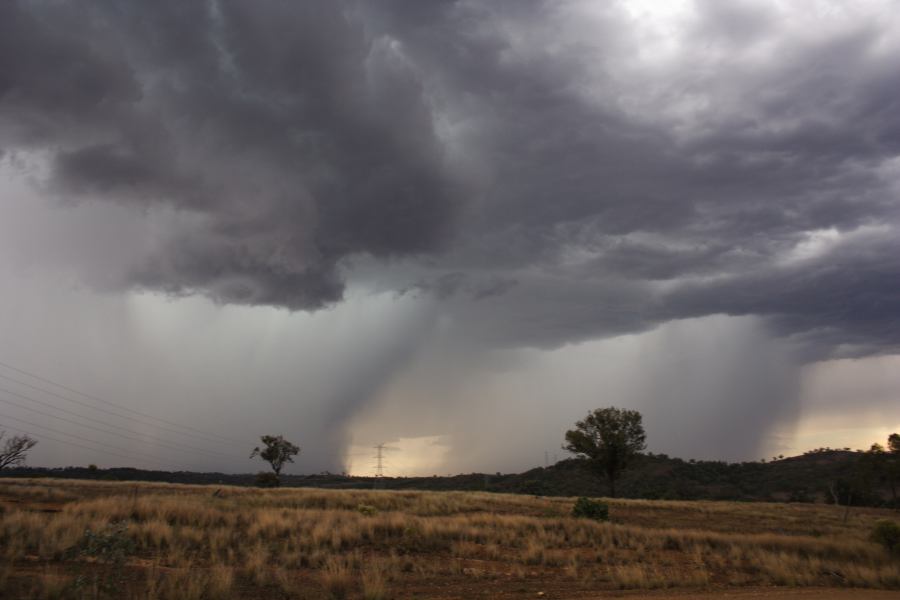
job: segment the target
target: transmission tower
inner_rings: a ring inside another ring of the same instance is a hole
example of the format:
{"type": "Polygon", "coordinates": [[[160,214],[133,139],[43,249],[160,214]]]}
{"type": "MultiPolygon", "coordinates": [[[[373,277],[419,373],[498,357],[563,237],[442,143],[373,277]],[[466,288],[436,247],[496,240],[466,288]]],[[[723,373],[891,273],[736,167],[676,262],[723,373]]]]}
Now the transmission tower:
{"type": "Polygon", "coordinates": [[[373,458],[376,460],[375,469],[375,478],[379,479],[384,477],[385,461],[385,451],[399,451],[400,449],[395,447],[389,446],[385,443],[381,443],[374,447],[376,454],[373,458]]]}
{"type": "Polygon", "coordinates": [[[376,456],[374,457],[376,460],[376,464],[375,468],[376,470],[375,477],[379,478],[383,477],[383,454],[385,447],[384,443],[375,446],[376,452],[376,456]]]}

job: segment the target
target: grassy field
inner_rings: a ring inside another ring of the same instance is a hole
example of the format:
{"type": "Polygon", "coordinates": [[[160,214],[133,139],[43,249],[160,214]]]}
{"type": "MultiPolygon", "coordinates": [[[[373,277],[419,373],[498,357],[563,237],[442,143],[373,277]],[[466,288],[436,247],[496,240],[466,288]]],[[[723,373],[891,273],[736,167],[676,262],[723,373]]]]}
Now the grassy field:
{"type": "Polygon", "coordinates": [[[620,500],[609,501],[611,521],[603,524],[569,516],[575,499],[460,492],[337,491],[302,489],[263,490],[248,488],[53,480],[0,479],[0,598],[169,598],[173,599],[284,598],[426,598],[519,597],[594,598],[602,590],[722,589],[737,586],[814,586],[900,589],[900,561],[867,539],[875,520],[897,514],[875,509],[852,509],[845,524],[843,509],[824,505],[620,500]]]}

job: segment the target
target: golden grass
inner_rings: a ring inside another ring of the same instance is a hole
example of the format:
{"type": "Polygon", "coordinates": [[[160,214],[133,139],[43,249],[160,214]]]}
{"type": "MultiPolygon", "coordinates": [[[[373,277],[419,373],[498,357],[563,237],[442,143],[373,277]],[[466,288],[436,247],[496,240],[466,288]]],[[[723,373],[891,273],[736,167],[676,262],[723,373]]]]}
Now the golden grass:
{"type": "Polygon", "coordinates": [[[7,501],[0,517],[0,557],[9,567],[0,574],[0,597],[69,597],[77,576],[89,572],[107,577],[113,568],[79,552],[85,531],[103,531],[110,523],[125,522],[131,549],[121,574],[126,584],[117,588],[118,598],[197,598],[316,597],[381,599],[410,597],[427,585],[454,586],[476,578],[487,589],[502,589],[534,582],[577,590],[763,585],[900,588],[900,563],[868,540],[869,530],[886,511],[854,509],[848,522],[843,522],[842,508],[816,505],[610,500],[612,523],[598,523],[569,517],[573,499],[491,494],[290,489],[263,490],[219,487],[77,481],[4,479],[0,481],[0,501],[7,501]]]}

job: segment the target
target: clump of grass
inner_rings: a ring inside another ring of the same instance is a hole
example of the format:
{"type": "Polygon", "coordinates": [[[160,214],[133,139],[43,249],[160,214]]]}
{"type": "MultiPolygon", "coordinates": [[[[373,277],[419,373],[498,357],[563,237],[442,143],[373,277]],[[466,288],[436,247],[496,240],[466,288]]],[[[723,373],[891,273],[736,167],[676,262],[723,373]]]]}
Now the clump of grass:
{"type": "Polygon", "coordinates": [[[353,588],[354,580],[352,572],[346,563],[342,558],[334,557],[330,557],[322,570],[321,579],[322,584],[329,597],[335,600],[343,600],[348,597],[353,588]]]}
{"type": "Polygon", "coordinates": [[[269,553],[265,546],[260,543],[256,543],[247,553],[245,564],[246,573],[253,583],[258,586],[264,586],[269,583],[271,578],[269,557],[269,553]]]}
{"type": "Polygon", "coordinates": [[[229,597],[231,593],[234,581],[234,571],[232,567],[219,564],[212,567],[209,573],[208,590],[211,597],[216,599],[229,597]]]}
{"type": "Polygon", "coordinates": [[[388,578],[384,570],[378,565],[373,565],[363,570],[361,578],[362,590],[364,600],[388,600],[388,578]]]}
{"type": "Polygon", "coordinates": [[[218,579],[222,574],[193,569],[187,566],[179,569],[167,569],[161,572],[154,568],[149,573],[145,593],[139,597],[151,600],[227,600],[232,597],[231,579],[226,576],[226,580],[218,579]]]}

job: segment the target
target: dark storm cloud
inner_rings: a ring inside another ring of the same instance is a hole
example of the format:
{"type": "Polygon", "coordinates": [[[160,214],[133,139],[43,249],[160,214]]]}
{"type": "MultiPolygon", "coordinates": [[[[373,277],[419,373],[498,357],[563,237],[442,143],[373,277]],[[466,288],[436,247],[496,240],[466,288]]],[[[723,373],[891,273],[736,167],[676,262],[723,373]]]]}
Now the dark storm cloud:
{"type": "Polygon", "coordinates": [[[29,149],[48,153],[53,167],[48,189],[67,197],[102,198],[147,209],[174,208],[186,216],[159,249],[131,270],[121,284],[180,294],[204,294],[224,302],[315,308],[342,298],[349,259],[362,255],[381,260],[386,270],[400,257],[409,273],[386,275],[399,291],[414,288],[433,294],[478,335],[499,344],[551,346],[575,340],[647,330],[665,321],[720,313],[769,317],[777,331],[810,345],[809,356],[893,351],[900,340],[896,260],[900,134],[900,72],[894,67],[897,31],[874,7],[827,21],[822,35],[802,35],[801,14],[765,3],[697,2],[676,27],[674,47],[651,48],[650,25],[620,6],[572,2],[179,2],[125,3],[96,0],[73,7],[47,2],[7,2],[0,9],[0,142],[4,150],[29,149]],[[838,241],[796,258],[822,232],[833,232],[838,241]]]}
{"type": "Polygon", "coordinates": [[[342,257],[359,252],[381,257],[426,253],[439,249],[453,223],[458,201],[432,130],[431,116],[420,87],[387,39],[369,37],[347,8],[337,3],[120,3],[97,1],[72,7],[40,2],[4,3],[0,81],[4,147],[49,151],[53,168],[50,188],[65,196],[102,197],[147,208],[168,205],[198,216],[193,227],[138,269],[126,284],[179,293],[204,293],[222,301],[314,308],[341,298],[343,287],[336,269],[342,257]]]}
{"type": "Polygon", "coordinates": [[[694,309],[697,315],[720,313],[735,315],[761,314],[771,316],[774,326],[783,333],[796,336],[807,345],[813,359],[822,359],[824,353],[853,357],[873,353],[897,353],[900,349],[900,320],[897,316],[900,305],[900,261],[890,258],[900,256],[900,243],[893,231],[889,233],[874,233],[848,242],[826,256],[715,284],[686,285],[668,299],[667,309],[679,315],[694,309]]]}
{"type": "Polygon", "coordinates": [[[847,20],[837,32],[814,39],[789,35],[781,19],[763,5],[729,5],[699,2],[682,57],[666,71],[647,77],[639,65],[627,66],[637,43],[620,32],[623,18],[612,10],[593,22],[593,38],[555,36],[552,31],[573,31],[565,11],[547,4],[472,10],[480,24],[466,29],[464,15],[423,32],[420,24],[399,35],[444,96],[448,111],[472,125],[459,127],[466,152],[482,160],[478,219],[455,258],[481,272],[490,264],[520,280],[488,318],[477,318],[484,309],[464,307],[463,314],[479,323],[478,332],[517,343],[545,345],[645,329],[672,319],[721,313],[769,316],[778,331],[810,345],[808,356],[896,351],[899,303],[893,237],[899,220],[897,172],[900,77],[892,66],[891,24],[870,15],[847,20]],[[834,230],[841,236],[871,226],[887,226],[888,233],[827,247],[810,260],[788,260],[817,232],[834,230]],[[477,67],[459,48],[479,48],[477,67]],[[771,44],[769,60],[759,59],[760,45],[771,44]]]}

